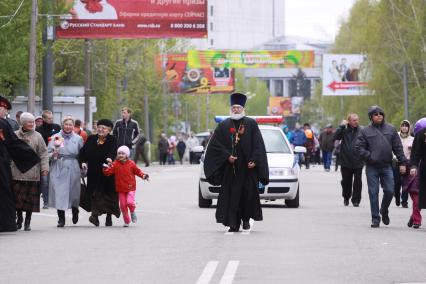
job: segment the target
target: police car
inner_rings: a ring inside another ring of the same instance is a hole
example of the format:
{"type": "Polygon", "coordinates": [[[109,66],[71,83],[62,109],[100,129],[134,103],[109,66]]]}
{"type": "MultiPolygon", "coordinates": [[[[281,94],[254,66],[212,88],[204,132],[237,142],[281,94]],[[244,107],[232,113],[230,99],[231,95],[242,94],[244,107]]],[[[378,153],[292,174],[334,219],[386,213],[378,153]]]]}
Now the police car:
{"type": "MultiPolygon", "coordinates": [[[[298,146],[293,149],[280,127],[269,125],[266,124],[274,124],[281,123],[283,117],[279,116],[249,116],[257,121],[265,144],[267,155],[269,170],[269,177],[270,181],[268,185],[264,186],[259,184],[260,199],[269,200],[284,199],[285,205],[291,208],[299,208],[299,176],[300,168],[297,161],[297,153],[305,153],[307,148],[298,146]]],[[[213,199],[217,199],[221,187],[209,184],[206,180],[204,172],[204,154],[201,159],[199,185],[198,192],[199,208],[206,208],[211,207],[213,199]]],[[[216,116],[214,120],[218,123],[227,118],[226,116],[216,116]]]]}

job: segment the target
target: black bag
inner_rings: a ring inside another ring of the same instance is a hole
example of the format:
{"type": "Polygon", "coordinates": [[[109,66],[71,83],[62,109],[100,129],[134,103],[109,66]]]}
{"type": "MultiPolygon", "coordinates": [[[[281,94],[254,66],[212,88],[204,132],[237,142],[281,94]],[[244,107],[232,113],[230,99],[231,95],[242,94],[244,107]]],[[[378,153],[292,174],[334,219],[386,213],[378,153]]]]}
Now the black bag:
{"type": "Polygon", "coordinates": [[[87,211],[87,212],[91,212],[91,199],[92,195],[87,188],[86,182],[85,182],[84,178],[81,178],[82,183],[81,184],[80,203],[80,207],[87,211]]]}

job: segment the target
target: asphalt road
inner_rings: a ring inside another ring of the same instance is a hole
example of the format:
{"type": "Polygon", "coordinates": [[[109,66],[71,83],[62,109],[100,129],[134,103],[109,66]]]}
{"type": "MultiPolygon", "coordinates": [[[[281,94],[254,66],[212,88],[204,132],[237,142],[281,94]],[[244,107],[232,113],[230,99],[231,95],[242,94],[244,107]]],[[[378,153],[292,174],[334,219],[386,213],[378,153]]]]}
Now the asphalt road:
{"type": "Polygon", "coordinates": [[[100,217],[101,227],[95,227],[88,222],[89,213],[81,212],[78,225],[72,225],[69,211],[65,228],[56,228],[57,217],[55,209],[49,209],[33,215],[32,231],[0,234],[0,283],[222,283],[395,283],[426,282],[426,248],[425,243],[426,229],[413,230],[405,226],[412,209],[397,208],[393,202],[390,211],[391,224],[377,229],[370,228],[370,216],[367,190],[364,182],[362,203],[359,208],[344,207],[339,184],[341,174],[334,172],[325,173],[319,166],[306,170],[302,170],[300,191],[301,205],[298,209],[285,208],[283,201],[268,202],[263,205],[264,222],[254,222],[251,232],[227,233],[223,226],[214,222],[215,208],[201,209],[197,206],[198,166],[160,166],[146,168],[151,178],[150,182],[138,181],[137,202],[138,223],[124,229],[122,219],[113,219],[114,227],[104,227],[104,217],[100,217]]]}

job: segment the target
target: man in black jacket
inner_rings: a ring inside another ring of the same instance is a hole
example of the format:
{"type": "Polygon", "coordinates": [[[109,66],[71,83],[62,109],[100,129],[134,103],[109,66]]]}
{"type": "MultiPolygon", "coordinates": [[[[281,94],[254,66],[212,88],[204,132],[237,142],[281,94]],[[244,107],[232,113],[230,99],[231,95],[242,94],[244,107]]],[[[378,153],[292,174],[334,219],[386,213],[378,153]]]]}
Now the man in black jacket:
{"type": "Polygon", "coordinates": [[[139,125],[137,121],[131,119],[132,112],[130,108],[124,107],[121,112],[122,115],[122,119],[116,121],[113,131],[113,136],[115,136],[117,140],[117,147],[124,145],[131,149],[131,158],[134,159],[134,152],[133,145],[138,141],[139,137],[139,125]]]}
{"type": "Polygon", "coordinates": [[[42,117],[43,121],[42,125],[36,128],[36,131],[40,133],[45,141],[45,142],[47,146],[49,141],[48,141],[51,136],[59,132],[60,132],[61,128],[60,125],[53,123],[53,113],[49,110],[44,110],[42,113],[42,117]]]}
{"type": "MultiPolygon", "coordinates": [[[[42,113],[42,118],[43,122],[42,125],[36,128],[36,131],[41,134],[47,147],[49,142],[49,138],[53,135],[60,132],[61,126],[57,124],[53,123],[53,113],[49,110],[44,110],[42,113]]],[[[48,209],[49,182],[49,176],[41,175],[40,179],[40,183],[39,185],[43,200],[43,209],[48,209]]]]}
{"type": "Polygon", "coordinates": [[[361,130],[356,142],[355,149],[355,154],[360,156],[366,163],[366,173],[372,219],[371,227],[376,228],[380,226],[380,219],[387,226],[390,222],[388,209],[394,194],[394,184],[392,166],[393,152],[400,163],[400,171],[403,175],[406,170],[406,166],[407,160],[404,154],[401,141],[396,130],[392,125],[385,123],[384,118],[384,110],[378,106],[373,106],[369,108],[368,114],[371,124],[361,130]],[[383,198],[379,212],[379,185],[381,184],[383,188],[383,198]]]}
{"type": "Polygon", "coordinates": [[[361,201],[362,183],[362,172],[364,163],[358,156],[354,155],[355,143],[360,131],[359,118],[357,114],[353,113],[348,115],[347,121],[344,121],[338,128],[334,134],[334,140],[340,140],[341,142],[340,147],[339,160],[341,167],[341,174],[342,178],[341,182],[342,190],[342,196],[344,199],[344,205],[349,206],[349,200],[350,198],[354,207],[358,207],[361,201]]]}

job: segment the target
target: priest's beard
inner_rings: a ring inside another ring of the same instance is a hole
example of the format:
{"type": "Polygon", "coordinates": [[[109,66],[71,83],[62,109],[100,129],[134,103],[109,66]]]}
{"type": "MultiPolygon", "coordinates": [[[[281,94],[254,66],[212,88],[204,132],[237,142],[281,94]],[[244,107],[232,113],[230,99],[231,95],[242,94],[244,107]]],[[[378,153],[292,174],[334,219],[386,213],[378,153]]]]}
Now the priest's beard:
{"type": "Polygon", "coordinates": [[[240,114],[236,114],[232,112],[232,109],[230,112],[230,118],[233,120],[239,120],[243,118],[244,116],[245,118],[245,110],[243,110],[240,114]]]}

